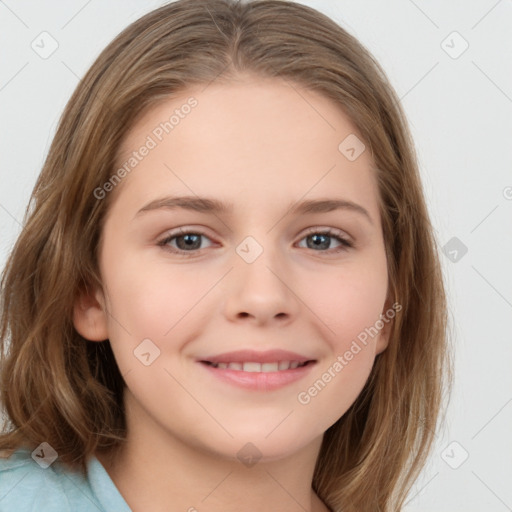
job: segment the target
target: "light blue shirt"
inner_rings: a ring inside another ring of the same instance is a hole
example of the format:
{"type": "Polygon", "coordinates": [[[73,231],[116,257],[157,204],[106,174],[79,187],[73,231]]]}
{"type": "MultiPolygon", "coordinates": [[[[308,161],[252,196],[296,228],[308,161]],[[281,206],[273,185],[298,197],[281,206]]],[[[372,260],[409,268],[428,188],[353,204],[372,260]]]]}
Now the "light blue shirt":
{"type": "Polygon", "coordinates": [[[57,459],[46,468],[41,467],[31,456],[32,452],[26,449],[20,449],[12,454],[8,459],[0,458],[0,512],[132,512],[99,460],[94,456],[89,459],[87,465],[87,475],[86,479],[78,472],[70,471],[57,459]]]}

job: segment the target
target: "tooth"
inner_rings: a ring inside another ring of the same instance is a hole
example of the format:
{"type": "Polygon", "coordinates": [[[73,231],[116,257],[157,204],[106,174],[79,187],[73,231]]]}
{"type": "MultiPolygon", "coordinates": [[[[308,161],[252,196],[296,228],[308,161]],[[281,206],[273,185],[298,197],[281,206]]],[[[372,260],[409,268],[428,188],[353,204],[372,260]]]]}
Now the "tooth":
{"type": "Polygon", "coordinates": [[[210,363],[212,367],[222,369],[230,369],[240,371],[251,372],[255,373],[260,372],[269,372],[284,371],[290,369],[295,369],[299,367],[305,366],[306,363],[300,363],[297,361],[280,361],[278,362],[261,363],[255,362],[246,362],[242,363],[238,362],[231,362],[227,363],[223,362],[215,363],[210,363]]]}
{"type": "Polygon", "coordinates": [[[261,364],[256,362],[244,362],[243,365],[243,371],[250,372],[261,372],[261,364]]]}
{"type": "Polygon", "coordinates": [[[276,362],[274,363],[263,363],[261,366],[261,371],[264,372],[273,372],[278,371],[278,363],[276,362]]]}

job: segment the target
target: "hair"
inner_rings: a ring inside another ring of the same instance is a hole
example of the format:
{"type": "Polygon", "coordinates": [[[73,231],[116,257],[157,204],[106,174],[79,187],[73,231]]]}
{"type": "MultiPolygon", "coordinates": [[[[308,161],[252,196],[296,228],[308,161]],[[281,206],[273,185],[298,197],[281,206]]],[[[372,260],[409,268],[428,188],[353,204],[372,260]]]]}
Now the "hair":
{"type": "Polygon", "coordinates": [[[325,432],[312,483],[313,489],[332,511],[399,511],[430,453],[443,403],[443,390],[451,389],[453,370],[449,345],[446,296],[433,229],[429,219],[412,138],[401,105],[383,70],[363,45],[332,20],[312,8],[283,0],[179,0],[154,10],[128,26],[101,53],[77,87],[66,106],[24,216],[23,227],[2,274],[0,351],[1,361],[0,399],[5,409],[0,449],[9,452],[25,446],[32,449],[45,440],[53,447],[64,464],[85,474],[87,457],[97,452],[114,452],[127,438],[122,394],[125,386],[108,341],[99,343],[86,340],[73,328],[73,305],[78,297],[95,286],[102,290],[98,258],[103,222],[113,194],[99,201],[93,191],[111,178],[115,169],[119,147],[136,120],[149,109],[195,85],[213,82],[228,83],[244,74],[284,80],[323,95],[340,106],[359,131],[373,158],[388,268],[389,292],[404,310],[392,320],[388,349],[378,355],[363,390],[347,412],[325,432]]]}

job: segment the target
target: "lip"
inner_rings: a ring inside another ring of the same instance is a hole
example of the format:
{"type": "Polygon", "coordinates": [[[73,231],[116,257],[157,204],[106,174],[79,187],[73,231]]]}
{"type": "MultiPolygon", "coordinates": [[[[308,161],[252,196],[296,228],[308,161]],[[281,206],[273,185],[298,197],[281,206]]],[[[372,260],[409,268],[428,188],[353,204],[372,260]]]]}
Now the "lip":
{"type": "Polygon", "coordinates": [[[280,350],[273,350],[262,352],[251,350],[242,350],[198,359],[197,363],[214,377],[225,383],[248,390],[268,392],[282,388],[305,377],[316,364],[316,360],[293,352],[280,350]],[[210,363],[251,362],[266,363],[279,361],[297,361],[306,365],[291,369],[273,372],[248,372],[225,368],[214,368],[210,363]]]}
{"type": "Polygon", "coordinates": [[[240,350],[206,357],[198,359],[199,362],[223,363],[238,362],[249,362],[268,363],[278,361],[298,361],[299,363],[303,363],[307,361],[314,361],[314,357],[307,357],[300,354],[289,351],[281,350],[272,350],[261,352],[253,350],[240,350]]]}

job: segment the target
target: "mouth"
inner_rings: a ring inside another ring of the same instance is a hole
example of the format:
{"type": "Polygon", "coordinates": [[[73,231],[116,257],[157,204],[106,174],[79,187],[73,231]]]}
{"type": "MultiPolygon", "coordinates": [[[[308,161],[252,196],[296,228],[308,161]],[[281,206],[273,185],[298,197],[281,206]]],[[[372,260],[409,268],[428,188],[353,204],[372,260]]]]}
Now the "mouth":
{"type": "Polygon", "coordinates": [[[317,362],[316,359],[306,357],[292,352],[277,350],[262,352],[249,350],[226,353],[197,360],[209,373],[223,382],[235,386],[258,391],[270,391],[281,388],[306,376],[317,362]]]}
{"type": "Polygon", "coordinates": [[[286,360],[284,361],[279,361],[264,363],[250,361],[244,362],[228,362],[230,363],[220,362],[216,363],[209,361],[199,361],[202,363],[213,368],[224,369],[253,373],[266,373],[286,371],[303,367],[316,362],[315,360],[308,360],[304,362],[286,360]]]}

